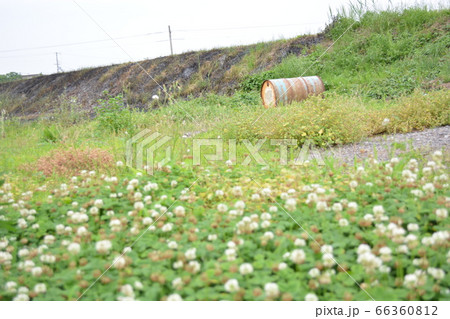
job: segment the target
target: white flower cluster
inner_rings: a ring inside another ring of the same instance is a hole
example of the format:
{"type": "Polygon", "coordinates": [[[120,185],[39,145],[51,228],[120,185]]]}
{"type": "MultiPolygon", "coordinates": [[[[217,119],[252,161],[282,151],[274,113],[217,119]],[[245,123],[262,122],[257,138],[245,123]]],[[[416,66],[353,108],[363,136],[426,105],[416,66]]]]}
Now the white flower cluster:
{"type": "Polygon", "coordinates": [[[406,288],[411,289],[417,288],[417,287],[425,285],[427,277],[425,272],[422,270],[416,270],[413,274],[409,274],[405,275],[404,279],[404,283],[403,283],[406,288]]]}
{"type": "Polygon", "coordinates": [[[376,269],[378,269],[382,264],[382,260],[378,257],[377,257],[371,252],[371,248],[368,245],[364,244],[360,244],[357,250],[358,257],[356,261],[364,267],[367,273],[374,273],[376,269]]]}
{"type": "MultiPolygon", "coordinates": [[[[236,233],[239,234],[245,233],[246,234],[252,233],[255,230],[259,228],[259,226],[258,222],[247,216],[244,216],[241,221],[239,221],[236,225],[237,229],[236,233]]],[[[256,217],[258,217],[257,214],[256,217]]]]}
{"type": "Polygon", "coordinates": [[[98,253],[103,254],[109,253],[109,252],[112,247],[112,243],[108,240],[104,240],[97,242],[95,246],[98,253]]]}
{"type": "Polygon", "coordinates": [[[323,263],[325,267],[329,268],[333,266],[336,263],[333,254],[333,247],[330,245],[324,245],[321,247],[322,259],[323,263]]]}

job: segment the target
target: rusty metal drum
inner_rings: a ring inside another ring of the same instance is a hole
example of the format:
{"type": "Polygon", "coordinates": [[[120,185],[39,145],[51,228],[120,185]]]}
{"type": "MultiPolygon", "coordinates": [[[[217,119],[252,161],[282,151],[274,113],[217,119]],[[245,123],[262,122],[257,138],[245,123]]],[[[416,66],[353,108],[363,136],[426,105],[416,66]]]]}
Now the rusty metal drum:
{"type": "Polygon", "coordinates": [[[294,101],[301,101],[312,95],[317,95],[323,93],[325,90],[324,84],[320,77],[316,76],[311,76],[307,77],[288,78],[280,79],[273,79],[264,81],[261,88],[261,97],[265,108],[275,107],[281,104],[288,104],[294,101]]]}

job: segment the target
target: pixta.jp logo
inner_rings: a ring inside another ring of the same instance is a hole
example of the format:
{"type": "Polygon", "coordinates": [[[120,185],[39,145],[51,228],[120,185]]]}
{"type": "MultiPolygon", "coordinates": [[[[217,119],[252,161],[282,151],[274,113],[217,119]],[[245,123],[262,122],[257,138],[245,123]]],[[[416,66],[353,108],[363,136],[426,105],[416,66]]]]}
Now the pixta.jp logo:
{"type": "Polygon", "coordinates": [[[145,170],[148,174],[153,175],[155,168],[161,167],[169,162],[171,158],[172,147],[166,144],[173,138],[156,132],[152,132],[148,129],[145,129],[134,136],[126,142],[126,162],[127,166],[134,167],[139,170],[145,170]],[[158,161],[156,159],[156,152],[164,148],[165,148],[165,155],[163,159],[158,161]]]}

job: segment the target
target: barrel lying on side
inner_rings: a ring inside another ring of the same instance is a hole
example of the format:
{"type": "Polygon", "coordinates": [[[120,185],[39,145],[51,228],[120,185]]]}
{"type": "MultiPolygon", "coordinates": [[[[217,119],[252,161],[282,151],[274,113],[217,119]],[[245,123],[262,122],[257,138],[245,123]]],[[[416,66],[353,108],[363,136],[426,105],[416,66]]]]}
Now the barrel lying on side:
{"type": "Polygon", "coordinates": [[[279,79],[265,80],[261,88],[261,96],[263,104],[266,108],[275,107],[280,104],[288,104],[294,101],[301,101],[312,95],[317,95],[324,92],[325,88],[323,82],[319,76],[311,76],[309,77],[303,77],[279,79]]]}

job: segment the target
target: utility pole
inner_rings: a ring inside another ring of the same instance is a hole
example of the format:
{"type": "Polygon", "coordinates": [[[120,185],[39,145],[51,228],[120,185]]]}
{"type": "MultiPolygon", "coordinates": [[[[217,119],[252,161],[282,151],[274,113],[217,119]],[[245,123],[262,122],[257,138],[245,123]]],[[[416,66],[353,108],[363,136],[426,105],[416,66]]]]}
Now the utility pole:
{"type": "Polygon", "coordinates": [[[61,72],[63,71],[59,64],[58,56],[58,52],[54,52],[56,53],[56,59],[57,73],[61,72]]]}
{"type": "Polygon", "coordinates": [[[170,45],[171,55],[173,55],[173,49],[172,42],[171,29],[169,24],[168,28],[169,32],[169,37],[170,45]]]}

